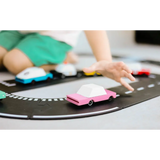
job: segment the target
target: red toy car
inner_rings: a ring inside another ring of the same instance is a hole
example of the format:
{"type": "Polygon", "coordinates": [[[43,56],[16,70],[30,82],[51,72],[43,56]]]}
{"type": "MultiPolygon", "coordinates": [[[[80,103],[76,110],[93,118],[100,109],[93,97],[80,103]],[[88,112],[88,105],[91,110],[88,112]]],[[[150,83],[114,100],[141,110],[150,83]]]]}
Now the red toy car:
{"type": "Polygon", "coordinates": [[[129,62],[131,63],[126,63],[126,64],[132,71],[132,75],[137,76],[149,76],[150,74],[150,69],[146,68],[142,68],[142,65],[140,63],[136,62],[129,62]]]}
{"type": "Polygon", "coordinates": [[[133,69],[132,73],[134,75],[142,75],[149,76],[150,74],[150,69],[142,69],[138,71],[136,70],[134,71],[133,69]]]}

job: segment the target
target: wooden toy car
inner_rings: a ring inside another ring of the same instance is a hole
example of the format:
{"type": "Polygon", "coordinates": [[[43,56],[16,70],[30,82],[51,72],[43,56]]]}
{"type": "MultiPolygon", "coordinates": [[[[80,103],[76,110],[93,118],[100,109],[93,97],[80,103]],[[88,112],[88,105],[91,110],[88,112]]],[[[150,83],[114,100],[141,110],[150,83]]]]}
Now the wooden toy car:
{"type": "Polygon", "coordinates": [[[77,93],[73,94],[67,95],[67,101],[68,101],[74,104],[79,106],[89,104],[87,105],[92,106],[94,102],[98,102],[106,100],[111,101],[115,98],[116,98],[116,93],[112,91],[105,89],[101,86],[93,84],[85,84],[87,85],[82,85],[80,89],[79,89],[77,93]]]}
{"type": "Polygon", "coordinates": [[[0,102],[1,100],[6,98],[6,93],[2,91],[0,91],[0,102]]]}
{"type": "Polygon", "coordinates": [[[80,77],[84,74],[83,73],[82,71],[77,71],[74,65],[70,64],[66,62],[63,63],[58,65],[55,70],[49,71],[54,75],[52,76],[64,79],[66,77],[76,77],[74,76],[79,77],[80,77]]]}
{"type": "Polygon", "coordinates": [[[147,76],[151,75],[150,74],[150,69],[142,69],[138,71],[132,71],[133,76],[134,75],[137,75],[142,76],[140,75],[144,76],[142,75],[147,76]]]}
{"type": "Polygon", "coordinates": [[[144,68],[142,68],[141,64],[136,62],[134,63],[128,63],[127,65],[132,71],[132,75],[137,76],[149,76],[150,74],[150,69],[144,68]]]}
{"type": "Polygon", "coordinates": [[[15,81],[25,84],[31,83],[34,84],[36,82],[48,80],[49,81],[51,79],[53,79],[53,75],[50,73],[46,73],[42,68],[36,67],[31,67],[29,68],[28,68],[23,71],[17,75],[16,76],[15,81]]]}
{"type": "Polygon", "coordinates": [[[84,71],[84,75],[87,76],[101,76],[101,74],[97,72],[85,73],[84,71]]]}

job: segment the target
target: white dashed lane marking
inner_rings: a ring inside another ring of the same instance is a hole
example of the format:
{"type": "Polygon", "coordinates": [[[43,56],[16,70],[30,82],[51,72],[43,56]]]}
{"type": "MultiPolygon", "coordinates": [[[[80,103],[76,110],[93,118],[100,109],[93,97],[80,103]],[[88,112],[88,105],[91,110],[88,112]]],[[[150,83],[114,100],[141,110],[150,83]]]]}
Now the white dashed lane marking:
{"type": "Polygon", "coordinates": [[[129,94],[133,92],[131,91],[126,91],[125,94],[129,94]]]}
{"type": "Polygon", "coordinates": [[[121,95],[117,94],[116,97],[119,97],[121,95]]]}
{"type": "Polygon", "coordinates": [[[154,84],[150,84],[149,86],[148,84],[148,88],[151,88],[155,86],[154,84]]]}
{"type": "Polygon", "coordinates": [[[137,88],[138,91],[144,90],[144,87],[139,87],[141,88],[137,88]]]}

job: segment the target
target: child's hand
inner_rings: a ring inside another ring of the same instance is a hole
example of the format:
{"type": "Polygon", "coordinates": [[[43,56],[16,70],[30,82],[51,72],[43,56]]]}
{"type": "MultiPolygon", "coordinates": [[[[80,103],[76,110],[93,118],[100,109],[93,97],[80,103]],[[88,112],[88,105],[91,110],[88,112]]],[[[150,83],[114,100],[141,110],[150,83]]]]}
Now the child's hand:
{"type": "Polygon", "coordinates": [[[110,62],[103,60],[98,62],[97,62],[90,66],[91,67],[85,68],[82,70],[87,73],[88,73],[96,71],[97,72],[101,74],[106,77],[110,78],[120,83],[129,90],[132,91],[134,90],[129,84],[122,79],[122,77],[126,77],[132,81],[135,81],[135,78],[131,75],[132,71],[133,70],[129,69],[127,65],[123,62],[110,62]]]}

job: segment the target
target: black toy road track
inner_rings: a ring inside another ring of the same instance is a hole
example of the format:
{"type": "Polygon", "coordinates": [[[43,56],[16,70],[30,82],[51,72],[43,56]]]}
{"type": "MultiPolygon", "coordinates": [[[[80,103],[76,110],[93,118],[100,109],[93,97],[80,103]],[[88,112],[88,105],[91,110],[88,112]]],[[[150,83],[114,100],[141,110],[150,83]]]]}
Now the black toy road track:
{"type": "MultiPolygon", "coordinates": [[[[6,99],[3,99],[0,103],[0,116],[3,117],[11,118],[30,119],[34,120],[35,119],[45,120],[54,119],[63,119],[76,118],[92,116],[109,113],[117,111],[131,106],[147,100],[151,99],[160,95],[160,75],[153,74],[148,77],[143,77],[139,78],[138,77],[139,81],[132,84],[130,84],[134,87],[135,91],[133,92],[128,91],[122,86],[112,88],[108,88],[117,93],[117,98],[113,101],[110,102],[106,101],[95,103],[91,107],[87,105],[83,106],[77,106],[66,101],[66,97],[56,98],[50,98],[42,99],[44,98],[25,97],[14,95],[13,91],[14,92],[22,90],[29,89],[42,86],[44,87],[43,83],[38,84],[34,87],[31,85],[23,87],[24,85],[20,87],[16,85],[14,85],[14,81],[5,82],[1,82],[0,86],[0,90],[4,91],[7,95],[6,99]],[[13,84],[9,87],[6,87],[7,84],[13,84]]],[[[54,82],[44,83],[50,85],[75,80],[75,78],[71,79],[58,80],[54,82]]],[[[78,79],[85,78],[83,77],[78,79]]]]}

